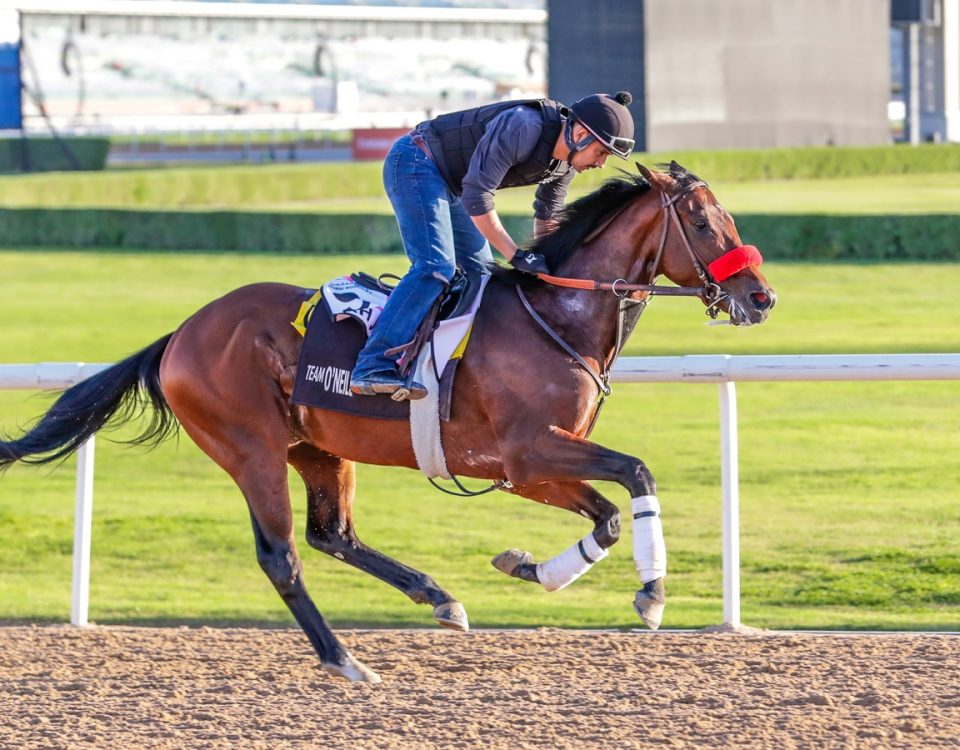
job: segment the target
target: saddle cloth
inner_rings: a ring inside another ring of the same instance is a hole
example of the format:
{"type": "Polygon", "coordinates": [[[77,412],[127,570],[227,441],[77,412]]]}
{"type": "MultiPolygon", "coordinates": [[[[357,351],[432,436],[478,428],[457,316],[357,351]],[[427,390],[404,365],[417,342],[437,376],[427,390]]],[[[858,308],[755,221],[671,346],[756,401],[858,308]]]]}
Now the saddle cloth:
{"type": "MultiPolygon", "coordinates": [[[[387,299],[387,294],[379,289],[365,275],[357,274],[338,278],[326,283],[303,303],[292,325],[304,336],[292,396],[294,403],[363,416],[385,419],[410,419],[410,401],[394,402],[388,395],[354,396],[349,389],[350,374],[361,350],[387,299]]],[[[435,381],[434,389],[439,399],[438,408],[443,419],[449,420],[453,378],[456,365],[465,350],[475,313],[479,306],[489,276],[484,276],[466,311],[458,305],[454,317],[439,322],[428,344],[424,346],[414,366],[419,376],[423,375],[427,362],[436,377],[425,379],[435,381]]]]}

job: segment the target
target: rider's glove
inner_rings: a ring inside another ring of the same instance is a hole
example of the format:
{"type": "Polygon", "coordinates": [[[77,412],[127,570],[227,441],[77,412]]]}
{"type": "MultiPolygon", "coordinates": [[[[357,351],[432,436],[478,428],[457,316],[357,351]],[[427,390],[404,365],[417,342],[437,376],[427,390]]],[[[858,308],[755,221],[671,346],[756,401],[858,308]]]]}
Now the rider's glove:
{"type": "Polygon", "coordinates": [[[510,260],[510,264],[516,269],[522,272],[533,274],[543,273],[549,274],[550,270],[543,255],[538,253],[518,249],[510,260]]]}

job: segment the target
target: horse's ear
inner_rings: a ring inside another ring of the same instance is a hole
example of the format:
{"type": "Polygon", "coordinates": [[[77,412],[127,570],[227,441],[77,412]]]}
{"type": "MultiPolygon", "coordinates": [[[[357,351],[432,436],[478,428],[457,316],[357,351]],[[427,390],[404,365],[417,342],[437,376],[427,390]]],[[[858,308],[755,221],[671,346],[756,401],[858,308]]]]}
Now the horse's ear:
{"type": "Polygon", "coordinates": [[[653,181],[653,173],[642,164],[639,162],[635,162],[636,166],[643,177],[648,181],[653,181]]]}
{"type": "Polygon", "coordinates": [[[687,169],[674,160],[671,160],[669,167],[669,173],[674,180],[681,181],[691,176],[687,169]]]}

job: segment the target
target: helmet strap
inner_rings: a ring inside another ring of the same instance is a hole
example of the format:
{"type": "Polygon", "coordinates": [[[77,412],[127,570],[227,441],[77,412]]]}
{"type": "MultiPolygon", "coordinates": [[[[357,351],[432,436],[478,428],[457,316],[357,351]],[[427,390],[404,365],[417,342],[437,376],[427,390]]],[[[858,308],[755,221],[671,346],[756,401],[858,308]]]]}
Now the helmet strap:
{"type": "Polygon", "coordinates": [[[596,140],[592,134],[588,133],[578,141],[574,141],[573,134],[573,127],[576,121],[573,117],[569,117],[566,122],[563,132],[565,143],[568,147],[569,151],[566,161],[568,166],[572,167],[572,159],[575,154],[583,150],[596,140]]]}

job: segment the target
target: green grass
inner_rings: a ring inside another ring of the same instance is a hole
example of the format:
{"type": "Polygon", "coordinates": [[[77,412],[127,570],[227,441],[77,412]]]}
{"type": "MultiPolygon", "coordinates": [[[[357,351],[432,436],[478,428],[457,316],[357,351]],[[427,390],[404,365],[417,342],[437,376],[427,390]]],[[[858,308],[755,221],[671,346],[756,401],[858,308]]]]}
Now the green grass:
{"type": "MultiPolygon", "coordinates": [[[[755,383],[739,385],[743,620],[761,627],[960,629],[960,463],[960,386],[956,383],[755,383]]],[[[101,622],[292,623],[290,616],[256,564],[246,508],[230,479],[184,437],[149,454],[100,439],[97,443],[91,619],[101,622]]],[[[163,335],[203,303],[243,283],[267,279],[315,285],[342,272],[402,270],[398,256],[348,256],[312,259],[247,255],[7,251],[0,253],[0,362],[112,361],[163,335]]],[[[488,559],[509,546],[524,547],[541,559],[563,550],[589,528],[582,519],[499,493],[469,500],[442,496],[414,472],[361,466],[355,517],[366,542],[430,574],[465,603],[474,626],[638,627],[629,603],[636,586],[628,532],[605,561],[568,589],[553,595],[495,572],[488,559]]],[[[768,324],[755,329],[709,328],[696,301],[663,298],[653,303],[630,341],[626,354],[960,351],[952,290],[960,288],[960,265],[893,265],[768,264],[767,274],[781,298],[768,324]]],[[[658,479],[670,559],[665,627],[698,627],[722,621],[717,389],[706,384],[618,385],[594,435],[598,442],[644,458],[658,479]]],[[[74,477],[72,460],[59,469],[15,467],[0,479],[0,619],[65,620],[69,612],[74,477]]],[[[307,582],[321,611],[336,625],[427,626],[431,613],[379,582],[301,543],[307,582]]],[[[45,409],[50,397],[28,392],[0,392],[0,429],[10,431],[45,409]]],[[[291,478],[300,537],[305,504],[295,478],[291,478]]],[[[600,488],[626,511],[629,501],[621,487],[600,488]]]]}
{"type": "Polygon", "coordinates": [[[960,173],[919,175],[891,175],[826,179],[780,180],[764,182],[720,182],[712,185],[715,194],[732,213],[777,214],[880,215],[955,214],[960,203],[960,173]]]}
{"type": "Polygon", "coordinates": [[[39,206],[60,208],[75,207],[164,208],[212,208],[220,206],[240,206],[251,208],[265,204],[290,201],[320,201],[335,196],[379,196],[382,192],[381,165],[372,161],[348,164],[214,165],[152,169],[128,169],[91,173],[32,174],[0,177],[0,205],[7,207],[39,206]]]}
{"type": "MultiPolygon", "coordinates": [[[[114,171],[96,175],[34,175],[0,178],[0,234],[8,246],[41,248],[52,244],[66,247],[294,253],[320,255],[359,251],[374,253],[398,252],[402,249],[393,214],[381,186],[379,163],[249,166],[114,171]]],[[[944,173],[878,175],[870,177],[801,178],[742,181],[703,170],[720,201],[735,215],[743,241],[759,246],[768,258],[777,260],[876,261],[953,261],[958,258],[960,171],[948,171],[949,160],[942,161],[944,173]]],[[[532,189],[500,191],[496,205],[513,237],[523,244],[530,241],[532,189]]],[[[600,180],[618,174],[613,163],[606,170],[577,177],[569,199],[577,198],[596,186],[600,180]]],[[[923,153],[953,154],[958,149],[923,153]]]]}

